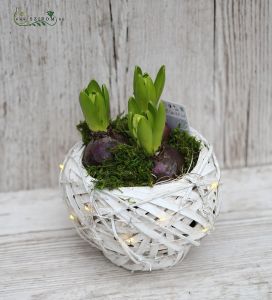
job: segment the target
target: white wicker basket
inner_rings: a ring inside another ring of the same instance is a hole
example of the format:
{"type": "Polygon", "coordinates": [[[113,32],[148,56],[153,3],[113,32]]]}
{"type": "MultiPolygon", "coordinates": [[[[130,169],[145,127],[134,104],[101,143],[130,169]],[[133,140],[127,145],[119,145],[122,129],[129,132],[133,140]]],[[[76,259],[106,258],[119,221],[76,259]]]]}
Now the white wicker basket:
{"type": "Polygon", "coordinates": [[[126,187],[114,190],[94,190],[94,179],[88,175],[81,161],[84,148],[81,142],[76,144],[67,155],[60,174],[60,183],[65,201],[68,206],[70,216],[79,234],[92,245],[100,249],[107,258],[115,264],[129,270],[137,270],[148,271],[173,266],[184,258],[192,245],[198,246],[201,239],[210,232],[213,227],[215,219],[219,212],[220,204],[218,196],[218,187],[220,176],[220,172],[217,161],[212,148],[201,135],[192,129],[191,133],[201,140],[203,144],[197,164],[191,172],[178,179],[168,182],[157,184],[152,187],[126,187]]]}

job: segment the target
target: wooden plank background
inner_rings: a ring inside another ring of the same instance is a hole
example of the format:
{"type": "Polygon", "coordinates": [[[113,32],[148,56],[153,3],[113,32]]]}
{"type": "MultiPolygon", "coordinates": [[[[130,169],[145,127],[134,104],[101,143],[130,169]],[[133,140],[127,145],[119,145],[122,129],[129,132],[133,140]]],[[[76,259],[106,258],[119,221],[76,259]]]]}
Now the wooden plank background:
{"type": "Polygon", "coordinates": [[[251,1],[196,0],[192,1],[178,0],[115,0],[83,1],[1,0],[0,6],[0,190],[4,191],[53,186],[57,186],[58,166],[68,149],[79,139],[75,126],[82,117],[78,103],[78,92],[92,77],[110,86],[112,116],[124,110],[132,88],[131,84],[134,65],[138,64],[153,75],[162,63],[166,65],[167,81],[163,98],[186,105],[191,125],[202,132],[213,144],[222,167],[229,168],[272,163],[272,131],[270,127],[272,120],[272,6],[269,0],[251,1]],[[64,18],[63,23],[52,27],[20,27],[14,24],[13,17],[16,7],[27,10],[30,15],[39,15],[51,9],[56,15],[64,18]]]}

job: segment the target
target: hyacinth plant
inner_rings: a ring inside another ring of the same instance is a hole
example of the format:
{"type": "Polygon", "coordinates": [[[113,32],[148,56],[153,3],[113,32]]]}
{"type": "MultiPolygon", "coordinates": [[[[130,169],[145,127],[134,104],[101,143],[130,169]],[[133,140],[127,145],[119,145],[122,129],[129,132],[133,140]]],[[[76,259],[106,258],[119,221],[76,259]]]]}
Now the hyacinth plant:
{"type": "Polygon", "coordinates": [[[155,106],[157,106],[164,87],[165,81],[165,66],[161,67],[158,72],[154,83],[148,73],[143,73],[140,67],[136,66],[134,71],[133,88],[133,92],[134,96],[130,98],[128,104],[128,108],[138,112],[144,112],[148,109],[148,105],[150,101],[155,106]]]}
{"type": "MultiPolygon", "coordinates": [[[[88,165],[95,165],[99,164],[103,161],[112,157],[111,150],[119,143],[118,139],[114,138],[109,134],[108,129],[110,122],[110,113],[109,94],[105,84],[100,87],[99,85],[95,80],[91,80],[89,84],[85,89],[80,92],[79,98],[82,111],[85,118],[86,123],[90,131],[90,133],[84,135],[84,139],[88,141],[83,157],[83,164],[87,166],[88,165]]],[[[82,125],[80,128],[82,129],[82,125]]]]}
{"type": "Polygon", "coordinates": [[[200,142],[186,132],[181,132],[179,128],[173,129],[169,128],[166,123],[166,114],[164,104],[160,99],[165,85],[165,66],[160,67],[154,82],[148,73],[143,73],[140,67],[136,66],[134,71],[133,88],[133,96],[128,99],[128,115],[119,116],[114,120],[110,120],[110,113],[109,94],[105,85],[101,86],[93,79],[86,88],[80,92],[79,100],[85,120],[76,126],[82,135],[82,140],[85,146],[82,161],[89,175],[96,179],[96,187],[100,189],[107,188],[112,189],[124,186],[151,186],[157,181],[174,178],[193,168],[197,160],[200,148],[200,142]]]}
{"type": "Polygon", "coordinates": [[[161,144],[166,118],[164,104],[161,102],[157,107],[150,102],[149,102],[147,111],[142,114],[137,113],[129,112],[129,129],[132,135],[138,143],[148,155],[154,155],[159,148],[161,144]]]}
{"type": "Polygon", "coordinates": [[[165,81],[165,68],[163,65],[158,72],[154,84],[148,73],[142,73],[141,67],[135,66],[133,89],[134,97],[129,98],[128,107],[128,123],[129,131],[136,141],[138,145],[142,147],[145,152],[149,155],[154,155],[161,145],[166,120],[166,116],[164,104],[159,100],[162,93],[165,81]]]}
{"type": "Polygon", "coordinates": [[[85,89],[80,92],[80,102],[81,108],[87,124],[90,129],[94,132],[102,131],[103,132],[107,131],[109,125],[110,115],[109,94],[107,89],[104,83],[101,88],[95,80],[91,80],[89,84],[85,89]]]}

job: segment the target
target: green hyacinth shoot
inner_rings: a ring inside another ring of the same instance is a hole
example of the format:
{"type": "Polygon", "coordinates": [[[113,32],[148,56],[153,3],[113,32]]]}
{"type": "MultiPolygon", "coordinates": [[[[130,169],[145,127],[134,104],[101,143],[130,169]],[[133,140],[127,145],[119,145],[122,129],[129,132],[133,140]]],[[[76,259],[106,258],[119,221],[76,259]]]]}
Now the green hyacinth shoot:
{"type": "Polygon", "coordinates": [[[137,113],[129,112],[128,120],[128,124],[129,130],[132,136],[148,155],[154,155],[159,148],[161,144],[164,129],[166,120],[166,116],[164,104],[160,102],[157,108],[152,102],[149,102],[148,107],[145,113],[141,114],[137,113]]]}
{"type": "Polygon", "coordinates": [[[165,66],[161,67],[158,72],[154,83],[149,74],[145,73],[144,74],[139,66],[136,66],[134,71],[133,88],[133,92],[134,96],[130,98],[128,103],[129,107],[131,106],[136,107],[139,112],[145,112],[148,108],[148,103],[151,102],[156,106],[158,105],[164,86],[165,82],[165,66]]]}
{"type": "Polygon", "coordinates": [[[91,80],[89,84],[86,89],[82,90],[79,97],[81,108],[87,124],[90,129],[95,132],[100,131],[107,131],[107,127],[109,126],[110,118],[110,114],[109,95],[108,91],[104,83],[101,88],[95,80],[91,80]]]}
{"type": "Polygon", "coordinates": [[[133,88],[134,97],[131,97],[128,102],[128,125],[131,136],[135,139],[138,145],[141,146],[148,155],[154,155],[161,145],[166,119],[166,114],[163,102],[160,102],[160,98],[165,84],[165,66],[161,67],[158,72],[154,84],[148,73],[143,73],[140,67],[135,66],[133,88]]]}

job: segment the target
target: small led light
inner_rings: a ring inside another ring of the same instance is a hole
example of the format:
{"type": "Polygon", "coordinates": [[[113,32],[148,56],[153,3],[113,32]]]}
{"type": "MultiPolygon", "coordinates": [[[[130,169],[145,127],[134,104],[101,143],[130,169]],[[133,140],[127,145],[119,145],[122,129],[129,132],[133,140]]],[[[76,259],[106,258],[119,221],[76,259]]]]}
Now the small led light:
{"type": "Polygon", "coordinates": [[[160,217],[159,220],[161,222],[167,221],[169,218],[167,215],[164,215],[160,217]]]}
{"type": "Polygon", "coordinates": [[[88,203],[85,203],[84,205],[84,209],[89,212],[89,211],[93,210],[92,209],[88,203]]]}
{"type": "Polygon", "coordinates": [[[74,215],[70,214],[69,216],[70,220],[75,220],[75,219],[74,215]]]}
{"type": "Polygon", "coordinates": [[[134,245],[136,241],[133,237],[129,237],[131,238],[126,239],[127,244],[130,245],[134,245]]]}
{"type": "Polygon", "coordinates": [[[64,167],[64,165],[63,164],[59,164],[59,167],[62,171],[64,167]]]}
{"type": "Polygon", "coordinates": [[[128,233],[124,233],[126,234],[122,234],[121,237],[128,245],[134,245],[136,242],[135,238],[130,234],[128,233]]]}
{"type": "Polygon", "coordinates": [[[210,228],[206,227],[202,229],[202,232],[205,233],[206,232],[210,230],[208,229],[210,228]]]}
{"type": "Polygon", "coordinates": [[[219,184],[218,182],[213,182],[210,186],[211,191],[212,190],[216,190],[219,184]]]}
{"type": "Polygon", "coordinates": [[[134,199],[130,198],[129,197],[128,202],[131,204],[135,204],[136,202],[134,199]]]}

